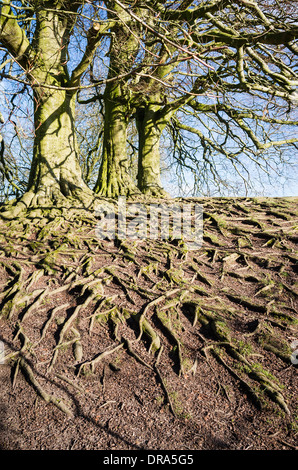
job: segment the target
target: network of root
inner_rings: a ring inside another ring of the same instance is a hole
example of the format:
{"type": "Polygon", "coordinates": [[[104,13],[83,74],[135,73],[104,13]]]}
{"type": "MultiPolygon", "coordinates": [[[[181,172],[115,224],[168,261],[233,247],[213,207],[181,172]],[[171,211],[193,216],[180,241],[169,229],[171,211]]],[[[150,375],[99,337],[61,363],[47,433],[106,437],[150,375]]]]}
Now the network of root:
{"type": "Polygon", "coordinates": [[[74,403],[62,399],[52,387],[53,379],[67,382],[79,390],[82,381],[102,364],[111,363],[118,353],[128,354],[152,372],[152,378],[158,379],[171,412],[175,411],[163,372],[162,364],[171,358],[174,373],[184,378],[197,372],[197,360],[216,361],[235,378],[235,382],[258,407],[275,406],[290,415],[293,398],[271,369],[272,364],[296,370],[291,357],[291,344],[298,336],[297,295],[297,242],[298,198],[270,199],[198,199],[203,208],[204,220],[204,234],[202,247],[191,251],[182,239],[99,240],[96,234],[96,218],[87,214],[69,219],[64,215],[32,220],[27,216],[11,221],[0,221],[0,339],[5,345],[5,362],[12,367],[12,387],[17,382],[19,371],[25,375],[29,383],[41,397],[70,415],[74,413],[74,403]]]}

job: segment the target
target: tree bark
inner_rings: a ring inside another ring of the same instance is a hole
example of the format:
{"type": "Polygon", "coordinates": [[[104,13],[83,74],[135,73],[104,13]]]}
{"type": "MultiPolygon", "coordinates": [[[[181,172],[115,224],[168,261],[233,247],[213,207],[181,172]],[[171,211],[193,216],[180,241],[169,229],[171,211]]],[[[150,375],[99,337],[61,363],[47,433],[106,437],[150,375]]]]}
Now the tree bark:
{"type": "Polygon", "coordinates": [[[123,91],[121,84],[114,83],[107,84],[104,95],[105,113],[102,159],[99,171],[98,179],[94,191],[100,195],[113,198],[122,195],[130,196],[138,192],[137,188],[129,174],[128,167],[127,148],[127,130],[129,113],[127,104],[122,96],[123,91]]]}
{"type": "Polygon", "coordinates": [[[136,120],[139,140],[138,163],[138,187],[141,191],[143,193],[147,194],[159,192],[161,189],[160,166],[160,149],[159,149],[162,130],[154,118],[154,111],[151,109],[141,109],[137,113],[136,120]]]}
{"type": "MultiPolygon", "coordinates": [[[[139,143],[138,160],[138,187],[143,194],[155,196],[167,197],[170,195],[163,189],[161,181],[160,143],[162,134],[165,128],[181,106],[191,99],[191,95],[179,99],[170,103],[166,104],[163,98],[163,93],[162,89],[154,92],[150,91],[150,86],[146,98],[136,112],[136,124],[138,132],[139,143]]],[[[159,72],[162,76],[162,71],[159,72]]]]}
{"type": "Polygon", "coordinates": [[[162,133],[167,124],[170,114],[163,113],[162,105],[158,104],[153,104],[160,102],[160,97],[156,97],[152,94],[150,97],[151,102],[144,107],[137,110],[136,117],[136,124],[138,132],[139,145],[138,156],[138,187],[142,193],[146,195],[168,197],[168,195],[162,186],[161,179],[160,144],[162,133]]]}
{"type": "Polygon", "coordinates": [[[68,15],[62,15],[57,11],[43,9],[38,12],[36,30],[36,66],[32,73],[34,81],[43,85],[34,87],[34,101],[35,105],[34,114],[35,133],[33,157],[28,185],[28,190],[46,197],[62,199],[71,195],[77,197],[84,192],[87,194],[91,192],[83,180],[78,158],[78,150],[74,126],[76,91],[67,91],[62,88],[69,83],[68,73],[65,63],[66,48],[69,37],[69,30],[71,19],[68,15]],[[47,88],[48,85],[56,88],[47,88]]]}
{"type": "Polygon", "coordinates": [[[10,212],[15,216],[30,206],[46,206],[56,204],[68,205],[75,200],[77,204],[84,207],[88,206],[93,198],[93,193],[84,182],[79,164],[78,153],[74,124],[75,114],[76,87],[80,82],[80,77],[88,65],[97,45],[99,32],[98,28],[91,28],[87,37],[87,45],[85,54],[80,64],[76,69],[73,77],[69,77],[67,66],[67,48],[74,24],[76,15],[72,15],[80,7],[80,2],[69,2],[61,3],[60,7],[64,6],[67,11],[52,8],[49,2],[41,2],[36,11],[36,26],[33,40],[30,44],[9,7],[5,11],[10,20],[0,24],[0,42],[4,43],[7,48],[25,70],[33,88],[34,106],[34,122],[35,130],[33,155],[27,190],[19,202],[10,212]],[[74,87],[72,91],[66,89],[74,87]]]}
{"type": "Polygon", "coordinates": [[[78,158],[78,150],[74,127],[74,111],[76,95],[63,90],[49,90],[35,91],[35,111],[34,115],[35,127],[35,132],[33,158],[31,168],[28,185],[28,190],[56,200],[63,196],[67,197],[71,195],[78,198],[85,192],[86,194],[91,193],[89,189],[83,180],[78,158]]]}
{"type": "Polygon", "coordinates": [[[105,114],[102,159],[97,182],[94,188],[95,192],[103,196],[114,197],[121,195],[131,196],[139,192],[137,186],[128,172],[129,164],[127,153],[127,130],[130,114],[131,116],[131,99],[129,93],[129,74],[134,66],[134,62],[138,53],[140,46],[138,39],[138,26],[132,22],[129,14],[112,1],[112,6],[115,13],[109,15],[112,22],[116,17],[115,25],[111,28],[111,41],[109,55],[110,59],[108,80],[116,79],[107,83],[104,94],[104,100],[105,114]],[[120,75],[124,75],[128,73],[127,79],[116,78],[120,75]],[[130,34],[136,28],[135,34],[130,34]]]}

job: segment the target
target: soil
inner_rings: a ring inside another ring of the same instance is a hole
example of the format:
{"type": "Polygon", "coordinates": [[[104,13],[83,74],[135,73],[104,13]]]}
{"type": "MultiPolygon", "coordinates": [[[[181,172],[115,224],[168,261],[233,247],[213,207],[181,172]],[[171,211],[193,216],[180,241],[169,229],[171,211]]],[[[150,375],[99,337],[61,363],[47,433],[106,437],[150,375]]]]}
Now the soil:
{"type": "Polygon", "coordinates": [[[298,422],[298,369],[293,360],[293,342],[298,339],[297,288],[298,198],[214,198],[197,200],[204,208],[204,237],[202,247],[191,251],[177,240],[98,240],[95,235],[94,219],[69,221],[65,218],[56,218],[42,225],[36,221],[0,222],[0,340],[4,343],[5,361],[0,366],[0,449],[5,450],[180,450],[297,450],[298,422]]]}

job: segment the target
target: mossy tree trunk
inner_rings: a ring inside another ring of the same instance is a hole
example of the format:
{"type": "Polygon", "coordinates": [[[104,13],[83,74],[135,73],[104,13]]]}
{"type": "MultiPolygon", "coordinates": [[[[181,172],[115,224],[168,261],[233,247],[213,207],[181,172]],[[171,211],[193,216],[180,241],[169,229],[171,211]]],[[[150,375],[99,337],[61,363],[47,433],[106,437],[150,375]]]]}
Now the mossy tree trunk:
{"type": "Polygon", "coordinates": [[[48,91],[42,91],[38,90],[34,92],[35,98],[35,127],[34,150],[28,186],[28,191],[32,191],[36,194],[40,194],[49,198],[59,199],[63,196],[67,197],[71,195],[78,197],[82,192],[89,193],[90,191],[82,179],[82,175],[78,159],[78,151],[74,127],[74,119],[75,93],[68,93],[62,90],[48,91]]]}
{"type": "Polygon", "coordinates": [[[122,195],[130,196],[139,192],[137,186],[129,173],[129,163],[127,153],[127,130],[130,117],[132,113],[132,99],[129,90],[129,80],[131,71],[134,67],[134,63],[140,47],[138,39],[138,25],[132,22],[130,15],[112,1],[112,8],[114,12],[111,16],[112,21],[116,15],[117,20],[111,31],[111,41],[109,54],[110,60],[109,67],[108,80],[104,94],[104,101],[105,115],[102,159],[99,171],[97,182],[95,186],[95,192],[103,196],[112,197],[116,197],[122,195]],[[131,34],[132,30],[135,34],[131,34]]]}
{"type": "Polygon", "coordinates": [[[139,144],[138,157],[138,187],[144,195],[160,197],[168,197],[168,195],[162,186],[161,179],[161,158],[160,149],[162,133],[183,102],[186,103],[189,98],[184,98],[168,104],[164,103],[163,93],[150,93],[150,89],[147,96],[147,102],[139,108],[136,114],[136,123],[138,131],[139,144]]]}
{"type": "Polygon", "coordinates": [[[80,78],[90,63],[100,40],[102,31],[99,26],[95,25],[89,29],[87,36],[87,45],[82,59],[70,76],[67,68],[68,56],[68,45],[76,19],[76,13],[82,2],[58,1],[54,9],[51,1],[41,1],[35,9],[36,17],[36,24],[33,38],[31,43],[20,26],[9,5],[2,8],[2,13],[6,14],[9,20],[0,21],[0,41],[16,59],[25,71],[33,89],[34,105],[34,122],[35,130],[33,155],[27,190],[17,205],[10,210],[12,217],[16,216],[25,208],[29,206],[43,206],[54,203],[68,204],[72,201],[84,207],[89,206],[93,198],[93,193],[84,182],[79,162],[74,123],[76,94],[80,84],[80,78]]]}
{"type": "Polygon", "coordinates": [[[123,89],[121,83],[112,82],[107,84],[104,95],[105,115],[102,158],[97,181],[95,188],[95,192],[102,196],[113,197],[120,195],[125,195],[130,196],[137,192],[137,188],[129,173],[129,164],[127,156],[127,132],[129,112],[127,104],[123,96],[123,89]]]}
{"type": "MultiPolygon", "coordinates": [[[[35,133],[33,157],[28,186],[28,190],[42,197],[58,200],[71,196],[82,198],[83,194],[91,196],[91,192],[83,180],[78,158],[78,149],[74,126],[76,90],[69,91],[63,88],[71,83],[66,66],[66,48],[69,37],[69,31],[71,18],[63,15],[56,11],[44,9],[37,13],[36,38],[36,66],[34,70],[34,80],[44,85],[34,87],[34,101],[35,105],[34,114],[35,133]]],[[[42,200],[37,200],[38,205],[42,204],[42,200]]]]}
{"type": "MultiPolygon", "coordinates": [[[[165,197],[169,196],[162,187],[161,178],[161,163],[160,146],[162,134],[165,128],[181,106],[186,103],[191,97],[186,95],[176,100],[170,101],[167,96],[167,81],[171,76],[173,80],[172,70],[176,66],[171,60],[168,64],[171,47],[167,47],[161,46],[159,52],[159,65],[156,71],[156,77],[149,77],[142,80],[143,93],[134,98],[137,104],[136,109],[136,124],[138,132],[139,145],[138,156],[138,188],[145,194],[149,196],[165,197]]],[[[154,52],[154,43],[152,47],[152,52],[154,52]]],[[[173,47],[171,52],[174,53],[173,47]]]]}
{"type": "Polygon", "coordinates": [[[160,106],[150,103],[145,107],[139,108],[136,114],[136,123],[138,131],[139,144],[138,159],[138,187],[144,194],[160,196],[160,195],[166,195],[162,188],[160,170],[161,172],[160,157],[160,141],[162,133],[168,121],[160,115],[160,106]]]}

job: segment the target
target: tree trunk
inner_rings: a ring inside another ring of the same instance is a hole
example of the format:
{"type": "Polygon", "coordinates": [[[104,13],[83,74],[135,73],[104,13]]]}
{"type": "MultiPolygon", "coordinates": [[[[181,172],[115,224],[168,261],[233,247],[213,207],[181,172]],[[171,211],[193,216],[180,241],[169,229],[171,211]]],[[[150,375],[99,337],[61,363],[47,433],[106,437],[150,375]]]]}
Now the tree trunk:
{"type": "Polygon", "coordinates": [[[34,98],[35,106],[34,115],[35,133],[33,158],[28,186],[28,190],[51,199],[52,195],[56,201],[64,197],[73,196],[82,200],[81,196],[84,192],[90,196],[91,192],[83,180],[78,158],[78,151],[74,126],[76,91],[70,92],[62,88],[69,83],[68,71],[65,65],[67,48],[72,20],[69,16],[62,15],[57,11],[44,9],[37,14],[36,39],[36,66],[34,72],[34,80],[44,85],[44,87],[34,87],[34,98]],[[46,88],[53,85],[61,89],[46,88]]]}
{"type": "Polygon", "coordinates": [[[33,157],[29,179],[28,187],[28,191],[32,191],[40,196],[48,198],[53,198],[57,202],[65,197],[71,196],[83,200],[83,195],[91,194],[91,192],[83,180],[81,170],[78,159],[78,152],[74,126],[74,111],[76,95],[63,90],[49,90],[45,89],[41,91],[35,91],[35,133],[33,157]]]}
{"type": "Polygon", "coordinates": [[[137,188],[128,172],[127,144],[128,108],[122,96],[122,91],[121,84],[107,84],[104,97],[105,105],[105,116],[102,159],[97,182],[94,191],[100,195],[113,198],[119,195],[125,195],[130,196],[138,192],[137,188]]]}
{"type": "Polygon", "coordinates": [[[104,95],[105,116],[102,158],[97,182],[95,186],[95,192],[103,196],[114,197],[121,195],[131,196],[139,192],[128,170],[129,164],[127,156],[127,131],[128,121],[131,113],[130,104],[130,97],[128,89],[128,80],[129,74],[134,66],[134,62],[138,53],[140,45],[138,39],[138,25],[133,22],[129,14],[116,4],[113,1],[111,5],[116,13],[109,13],[111,19],[116,19],[115,25],[111,30],[111,41],[109,55],[110,59],[108,80],[116,80],[107,83],[104,95]],[[124,75],[128,73],[127,79],[116,78],[120,75],[124,75]],[[130,33],[135,29],[135,34],[130,33]],[[129,24],[129,30],[126,28],[129,24]]]}
{"type": "MultiPolygon", "coordinates": [[[[90,205],[93,198],[93,193],[84,182],[78,159],[78,153],[74,126],[76,91],[69,92],[65,88],[71,84],[66,64],[67,60],[67,47],[76,15],[64,14],[59,9],[47,8],[50,2],[41,2],[40,8],[36,9],[36,28],[31,46],[25,49],[30,51],[30,58],[28,55],[27,75],[33,87],[34,103],[34,122],[35,128],[33,156],[27,190],[19,202],[8,211],[5,215],[14,217],[28,207],[47,207],[56,204],[66,206],[72,203],[85,207],[90,205]]],[[[16,20],[12,20],[10,28],[14,27],[16,33],[20,31],[16,20]]],[[[65,6],[75,12],[79,5],[77,3],[65,6]]],[[[89,57],[85,54],[84,58],[86,63],[89,57]]],[[[89,41],[89,45],[92,45],[93,37],[89,41]]],[[[79,84],[79,74],[75,82],[79,84]]]]}
{"type": "Polygon", "coordinates": [[[138,109],[136,116],[136,122],[138,131],[139,141],[138,170],[138,187],[145,195],[160,196],[167,197],[167,193],[162,188],[160,172],[160,141],[162,133],[166,125],[166,119],[158,119],[159,106],[148,105],[147,107],[138,109]]]}

